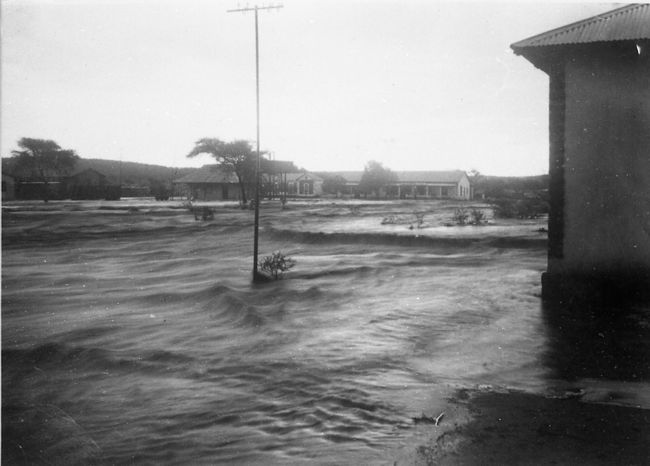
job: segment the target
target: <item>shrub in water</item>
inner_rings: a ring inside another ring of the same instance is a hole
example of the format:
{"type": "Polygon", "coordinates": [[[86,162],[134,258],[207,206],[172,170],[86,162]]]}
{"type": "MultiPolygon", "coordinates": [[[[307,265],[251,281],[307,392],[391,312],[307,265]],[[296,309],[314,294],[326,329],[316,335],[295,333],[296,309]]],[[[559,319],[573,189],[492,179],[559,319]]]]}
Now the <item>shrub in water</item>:
{"type": "Polygon", "coordinates": [[[289,270],[295,266],[295,260],[286,256],[277,250],[270,256],[266,256],[258,263],[261,270],[276,279],[282,278],[283,273],[289,270]]]}
{"type": "Polygon", "coordinates": [[[183,203],[183,207],[188,209],[194,216],[196,221],[201,220],[205,221],[214,219],[214,210],[207,206],[194,206],[190,199],[187,202],[183,203]]]}
{"type": "Polygon", "coordinates": [[[538,198],[527,198],[523,199],[496,199],[492,200],[495,216],[503,218],[509,218],[530,219],[537,218],[544,214],[547,214],[549,210],[548,202],[544,199],[538,198]]]}
{"type": "Polygon", "coordinates": [[[416,218],[417,228],[423,228],[424,222],[425,213],[423,212],[414,212],[414,214],[416,218]]]}
{"type": "Polygon", "coordinates": [[[459,225],[465,225],[469,216],[469,215],[465,209],[461,207],[456,209],[455,210],[453,218],[454,222],[459,225]]]}
{"type": "Polygon", "coordinates": [[[471,212],[472,222],[470,222],[474,225],[480,225],[485,222],[485,215],[484,211],[480,209],[474,208],[471,212]]]}

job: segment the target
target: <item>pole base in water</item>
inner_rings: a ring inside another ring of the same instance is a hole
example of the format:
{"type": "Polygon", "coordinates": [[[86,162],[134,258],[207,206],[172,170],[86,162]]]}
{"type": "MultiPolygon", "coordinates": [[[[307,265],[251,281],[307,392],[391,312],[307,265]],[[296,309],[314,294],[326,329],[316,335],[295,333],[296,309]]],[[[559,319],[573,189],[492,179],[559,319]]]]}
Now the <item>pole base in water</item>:
{"type": "Polygon", "coordinates": [[[264,283],[272,281],[273,279],[271,276],[259,271],[254,271],[253,274],[253,280],[252,278],[253,283],[264,283]]]}

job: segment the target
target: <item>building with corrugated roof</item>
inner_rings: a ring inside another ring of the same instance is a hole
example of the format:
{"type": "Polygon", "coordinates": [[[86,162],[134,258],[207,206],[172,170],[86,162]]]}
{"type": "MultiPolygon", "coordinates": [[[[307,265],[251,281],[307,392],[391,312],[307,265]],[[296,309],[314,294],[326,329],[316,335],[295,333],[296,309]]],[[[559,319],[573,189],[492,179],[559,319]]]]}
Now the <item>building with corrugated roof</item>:
{"type": "Polygon", "coordinates": [[[323,191],[322,187],[323,183],[323,179],[317,175],[306,171],[300,172],[287,173],[284,179],[286,194],[290,196],[311,197],[317,197],[322,195],[323,191]]]}
{"type": "Polygon", "coordinates": [[[88,168],[63,179],[64,197],[76,200],[90,200],[95,199],[118,200],[121,196],[121,189],[119,185],[111,185],[106,175],[92,168],[88,168]]]}
{"type": "MultiPolygon", "coordinates": [[[[385,187],[382,193],[385,197],[400,198],[438,198],[471,199],[471,185],[467,174],[461,170],[452,170],[450,171],[399,171],[393,172],[396,176],[396,181],[385,187]]],[[[364,171],[339,171],[326,174],[333,177],[339,176],[344,179],[349,194],[357,193],[364,171]]]]}
{"type": "MultiPolygon", "coordinates": [[[[323,180],[318,176],[304,170],[299,170],[292,162],[264,160],[261,165],[262,173],[262,184],[263,196],[270,197],[281,197],[285,196],[302,197],[316,197],[322,195],[322,188],[323,180]]],[[[241,190],[236,174],[218,165],[207,165],[174,181],[174,184],[184,186],[187,196],[193,199],[206,201],[213,200],[241,200],[241,190]]]]}
{"type": "Polygon", "coordinates": [[[234,172],[225,170],[217,165],[207,165],[174,181],[174,185],[180,185],[185,187],[185,193],[190,199],[199,200],[240,200],[241,196],[241,191],[239,186],[237,177],[234,172]]]}
{"type": "Polygon", "coordinates": [[[511,48],[549,76],[550,200],[548,266],[542,280],[544,298],[566,298],[578,293],[616,296],[647,295],[650,282],[650,4],[633,4],[514,43],[511,48]]]}

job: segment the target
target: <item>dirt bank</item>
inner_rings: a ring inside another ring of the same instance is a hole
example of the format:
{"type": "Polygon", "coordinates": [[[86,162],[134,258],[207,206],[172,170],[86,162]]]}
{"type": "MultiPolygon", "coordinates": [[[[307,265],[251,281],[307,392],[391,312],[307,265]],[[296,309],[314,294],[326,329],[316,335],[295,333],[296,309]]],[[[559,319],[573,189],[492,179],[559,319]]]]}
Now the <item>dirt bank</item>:
{"type": "Polygon", "coordinates": [[[553,398],[519,392],[473,392],[461,390],[450,400],[446,410],[453,415],[438,426],[431,425],[431,440],[404,454],[394,464],[438,465],[650,465],[650,410],[605,404],[581,402],[579,393],[568,393],[564,396],[553,398]]]}

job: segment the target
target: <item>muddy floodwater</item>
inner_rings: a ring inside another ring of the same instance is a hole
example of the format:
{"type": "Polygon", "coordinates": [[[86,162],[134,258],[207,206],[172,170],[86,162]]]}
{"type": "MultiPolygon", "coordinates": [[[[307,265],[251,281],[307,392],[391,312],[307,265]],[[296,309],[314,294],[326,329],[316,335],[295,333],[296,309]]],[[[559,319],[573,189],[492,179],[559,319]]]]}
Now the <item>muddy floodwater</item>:
{"type": "Polygon", "coordinates": [[[540,300],[540,275],[546,267],[545,220],[501,221],[493,219],[485,226],[451,226],[455,204],[441,201],[394,202],[290,201],[284,211],[277,202],[262,205],[260,255],[278,250],[295,259],[297,264],[282,281],[251,285],[253,213],[229,204],[212,204],[215,218],[198,222],[180,202],[127,201],[19,203],[2,206],[2,358],[3,450],[17,461],[56,462],[57,457],[84,463],[86,456],[102,464],[393,464],[393,457],[426,434],[413,417],[438,415],[445,398],[458,389],[512,389],[544,395],[576,390],[589,400],[650,408],[646,346],[637,359],[621,360],[625,376],[600,377],[587,370],[569,373],[552,361],[562,360],[562,336],[550,330],[540,300]],[[42,419],[75,433],[59,439],[43,425],[42,419]]]}

